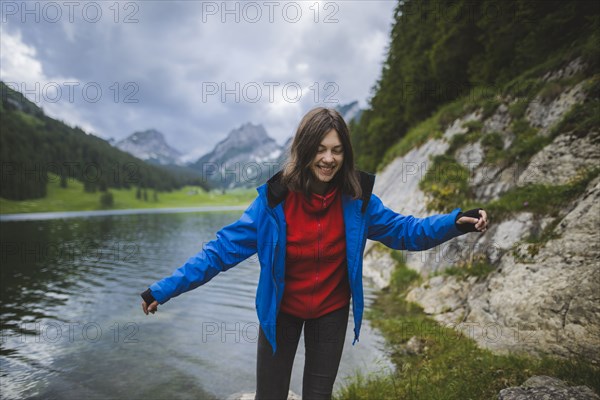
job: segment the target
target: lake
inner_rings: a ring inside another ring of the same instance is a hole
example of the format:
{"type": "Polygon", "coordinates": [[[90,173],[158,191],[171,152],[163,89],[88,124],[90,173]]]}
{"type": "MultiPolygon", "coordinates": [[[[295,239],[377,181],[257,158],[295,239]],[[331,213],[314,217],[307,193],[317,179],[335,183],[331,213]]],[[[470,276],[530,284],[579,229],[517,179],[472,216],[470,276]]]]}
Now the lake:
{"type": "MultiPolygon", "coordinates": [[[[0,317],[1,398],[6,399],[222,399],[239,391],[254,391],[256,348],[258,324],[255,308],[255,294],[260,268],[255,255],[203,286],[168,301],[153,315],[143,315],[139,294],[155,281],[171,273],[199,251],[204,243],[214,239],[216,231],[239,218],[240,211],[203,212],[96,215],[83,213],[71,218],[44,218],[36,220],[1,222],[0,317]]],[[[384,339],[364,320],[360,342],[352,347],[353,323],[350,315],[345,347],[336,384],[337,389],[358,370],[363,374],[392,368],[384,349],[384,339]]],[[[291,390],[301,395],[304,347],[301,340],[294,365],[291,390]]],[[[365,301],[368,308],[375,295],[374,289],[365,287],[365,301]]]]}

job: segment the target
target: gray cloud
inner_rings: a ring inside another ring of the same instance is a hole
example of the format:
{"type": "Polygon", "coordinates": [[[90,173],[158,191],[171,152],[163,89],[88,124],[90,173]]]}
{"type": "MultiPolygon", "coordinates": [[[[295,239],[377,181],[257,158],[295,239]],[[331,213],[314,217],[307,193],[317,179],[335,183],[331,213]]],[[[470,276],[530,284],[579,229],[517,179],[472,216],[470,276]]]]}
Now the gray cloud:
{"type": "Polygon", "coordinates": [[[56,2],[63,14],[55,23],[51,7],[44,10],[45,2],[28,2],[29,15],[21,9],[23,2],[2,2],[2,60],[0,79],[9,82],[24,83],[31,89],[39,80],[42,88],[53,81],[63,88],[63,96],[55,104],[42,97],[40,105],[51,115],[73,124],[79,124],[101,137],[121,139],[135,131],[156,128],[164,133],[168,142],[183,152],[194,150],[198,154],[208,151],[232,129],[246,122],[263,123],[269,134],[281,143],[291,135],[305,112],[329,99],[344,103],[358,99],[363,107],[379,75],[389,36],[396,1],[319,1],[273,2],[270,22],[268,2],[219,2],[181,1],[118,2],[118,15],[113,2],[95,2],[77,3],[71,16],[63,2],[56,2]],[[87,84],[90,94],[96,86],[102,88],[102,97],[97,101],[86,100],[82,90],[87,84]],[[78,83],[73,101],[67,98],[65,81],[78,83]],[[222,87],[239,93],[239,102],[231,92],[221,99],[222,87]],[[102,11],[101,19],[93,23],[95,7],[95,3],[102,11]],[[35,52],[19,64],[23,52],[29,48],[35,52]],[[219,93],[207,96],[206,89],[217,85],[219,93]],[[292,102],[296,87],[302,87],[298,102],[292,102]],[[292,23],[296,9],[301,9],[303,15],[292,23]],[[282,90],[286,84],[291,98],[285,99],[282,90]],[[237,13],[224,13],[223,4],[230,10],[237,8],[237,13]],[[37,61],[41,67],[41,73],[35,73],[35,67],[37,61]],[[326,16],[338,22],[324,23],[326,16]],[[274,89],[272,99],[269,95],[270,87],[274,89]],[[138,101],[127,104],[126,99],[138,101]],[[87,15],[81,12],[87,6],[87,15]],[[263,14],[257,18],[257,9],[263,14]]]}

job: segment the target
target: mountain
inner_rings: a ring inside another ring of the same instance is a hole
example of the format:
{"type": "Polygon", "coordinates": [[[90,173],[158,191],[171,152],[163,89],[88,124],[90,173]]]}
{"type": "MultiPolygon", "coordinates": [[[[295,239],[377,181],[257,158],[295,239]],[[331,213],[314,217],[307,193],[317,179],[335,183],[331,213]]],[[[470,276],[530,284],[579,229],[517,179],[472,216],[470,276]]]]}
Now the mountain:
{"type": "Polygon", "coordinates": [[[293,141],[293,136],[288,138],[282,147],[282,151],[276,161],[277,165],[281,166],[282,167],[287,161],[289,154],[290,149],[293,141]]]}
{"type": "Polygon", "coordinates": [[[116,143],[115,147],[132,155],[153,164],[165,165],[172,164],[179,164],[178,160],[182,155],[179,151],[169,146],[166,142],[162,133],[154,129],[134,133],[126,138],[116,143]]]}
{"type": "Polygon", "coordinates": [[[89,192],[102,191],[112,188],[126,188],[138,186],[155,189],[159,191],[176,189],[188,184],[204,185],[198,174],[183,173],[184,171],[168,170],[161,166],[149,164],[111,145],[108,141],[45,115],[43,110],[30,101],[21,93],[0,82],[1,99],[0,104],[0,159],[5,172],[0,190],[0,197],[12,200],[25,200],[45,197],[49,172],[61,176],[61,184],[68,185],[68,178],[77,179],[84,184],[84,190],[89,192]]]}
{"type": "Polygon", "coordinates": [[[279,169],[278,161],[283,149],[267,133],[263,126],[247,123],[237,128],[232,130],[225,139],[218,143],[212,151],[204,155],[189,167],[199,171],[212,187],[222,189],[229,189],[237,187],[255,187],[263,183],[279,169]]]}
{"type": "Polygon", "coordinates": [[[364,110],[360,109],[358,101],[354,101],[344,105],[340,105],[335,108],[342,116],[347,124],[350,124],[353,120],[355,123],[359,122],[361,116],[363,111],[364,110]]]}

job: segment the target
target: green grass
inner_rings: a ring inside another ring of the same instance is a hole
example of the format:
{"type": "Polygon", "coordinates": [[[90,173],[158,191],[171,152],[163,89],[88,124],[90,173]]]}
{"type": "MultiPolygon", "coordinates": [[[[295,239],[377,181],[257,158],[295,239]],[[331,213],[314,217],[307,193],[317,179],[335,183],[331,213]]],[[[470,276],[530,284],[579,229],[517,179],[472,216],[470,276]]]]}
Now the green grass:
{"type": "Polygon", "coordinates": [[[529,103],[528,101],[524,101],[521,99],[517,99],[516,101],[512,103],[508,106],[508,110],[509,114],[513,120],[522,118],[524,116],[529,103]]]}
{"type": "Polygon", "coordinates": [[[465,128],[467,128],[468,132],[473,132],[480,131],[483,127],[483,122],[482,122],[478,120],[472,120],[465,122],[461,125],[465,128]]]}
{"type": "Polygon", "coordinates": [[[432,164],[423,178],[419,183],[419,188],[429,197],[426,206],[428,211],[437,210],[444,212],[448,212],[457,207],[461,207],[467,200],[473,197],[469,185],[470,171],[465,167],[459,163],[450,155],[440,155],[433,157],[432,164]]]}
{"type": "Polygon", "coordinates": [[[441,137],[443,133],[440,128],[438,120],[439,114],[435,114],[412,129],[399,141],[388,150],[384,156],[378,168],[379,172],[388,164],[398,157],[404,156],[407,153],[414,148],[417,148],[429,140],[434,138],[441,137]]]}
{"type": "Polygon", "coordinates": [[[514,163],[518,163],[521,165],[526,165],[532,156],[541,150],[548,144],[552,142],[553,137],[538,135],[538,130],[532,127],[524,118],[513,120],[511,126],[512,130],[516,137],[509,148],[501,152],[487,152],[484,161],[487,164],[492,164],[500,161],[503,166],[507,166],[514,163]]]}
{"type": "Polygon", "coordinates": [[[504,193],[501,197],[486,204],[485,208],[489,215],[493,217],[495,223],[506,219],[518,212],[529,211],[538,215],[558,216],[558,212],[582,194],[591,180],[595,178],[600,172],[600,167],[588,169],[583,169],[568,183],[561,185],[530,184],[514,188],[504,193]]]}
{"type": "MultiPolygon", "coordinates": [[[[409,130],[406,134],[387,151],[377,169],[379,172],[387,165],[392,162],[395,158],[403,156],[414,148],[417,148],[431,139],[441,138],[445,129],[457,119],[465,115],[478,109],[482,111],[484,119],[490,116],[496,110],[500,103],[489,90],[475,88],[471,94],[462,98],[456,100],[443,106],[429,118],[425,120],[409,130]]],[[[477,136],[482,126],[482,122],[478,121],[469,121],[464,124],[468,131],[473,137],[477,136]]]]}
{"type": "Polygon", "coordinates": [[[504,142],[502,134],[495,132],[491,132],[483,136],[481,143],[484,152],[484,156],[487,161],[491,161],[496,162],[501,159],[504,155],[504,142]]]}
{"type": "MultiPolygon", "coordinates": [[[[113,209],[161,208],[176,207],[189,207],[215,205],[243,205],[248,204],[257,196],[256,189],[237,189],[223,194],[213,191],[207,193],[199,187],[193,186],[186,186],[179,190],[170,192],[158,192],[156,201],[152,190],[147,191],[147,201],[136,199],[136,188],[124,189],[109,189],[113,196],[113,209]],[[191,191],[197,194],[187,194],[191,191]]],[[[75,180],[69,180],[67,188],[61,188],[58,176],[50,174],[47,189],[47,194],[45,198],[31,200],[15,201],[0,198],[0,214],[17,213],[63,211],[83,211],[104,209],[101,205],[100,198],[103,192],[88,193],[83,190],[83,184],[75,180]]]]}
{"type": "Polygon", "coordinates": [[[492,264],[491,266],[483,256],[470,261],[465,261],[458,263],[458,264],[434,273],[430,276],[453,276],[465,281],[469,277],[476,277],[478,280],[487,276],[496,269],[492,264]]]}
{"type": "Polygon", "coordinates": [[[588,134],[592,131],[597,131],[600,126],[600,74],[596,74],[595,76],[586,81],[583,87],[587,93],[588,97],[584,103],[580,103],[575,105],[551,131],[551,136],[554,137],[562,132],[571,132],[577,136],[582,137],[588,134]]]}
{"type": "Polygon", "coordinates": [[[342,388],[335,393],[335,400],[364,399],[407,399],[430,400],[446,399],[466,400],[497,399],[498,392],[506,387],[519,386],[530,377],[536,375],[547,375],[559,378],[571,385],[585,385],[600,393],[600,369],[582,360],[556,358],[545,356],[539,358],[522,354],[496,355],[489,351],[478,347],[475,341],[466,334],[441,325],[425,314],[419,306],[405,301],[405,294],[408,288],[420,282],[418,274],[399,263],[394,272],[391,286],[379,294],[372,308],[366,315],[374,326],[381,330],[387,341],[392,361],[397,366],[394,372],[384,371],[365,376],[360,374],[347,378],[342,388]],[[407,355],[403,350],[405,344],[413,335],[423,341],[425,346],[423,353],[418,355],[407,355]]]}
{"type": "Polygon", "coordinates": [[[481,139],[482,136],[481,131],[473,130],[474,131],[469,131],[463,134],[457,134],[453,136],[450,140],[449,146],[446,152],[447,155],[452,155],[460,148],[470,143],[474,143],[481,139]]]}

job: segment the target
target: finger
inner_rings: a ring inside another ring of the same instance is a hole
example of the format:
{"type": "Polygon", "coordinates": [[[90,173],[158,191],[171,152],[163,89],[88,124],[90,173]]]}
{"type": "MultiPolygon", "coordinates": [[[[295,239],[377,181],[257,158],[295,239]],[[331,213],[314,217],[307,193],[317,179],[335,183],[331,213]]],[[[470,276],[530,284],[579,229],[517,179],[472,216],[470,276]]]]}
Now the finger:
{"type": "Polygon", "coordinates": [[[465,217],[469,220],[467,222],[475,224],[479,222],[481,220],[477,218],[467,217],[465,217]]]}
{"type": "Polygon", "coordinates": [[[148,315],[147,305],[146,305],[145,301],[142,301],[142,309],[145,314],[148,315]]]}
{"type": "Polygon", "coordinates": [[[484,220],[487,225],[488,222],[488,218],[487,214],[484,210],[480,210],[480,215],[481,215],[483,220],[484,220]]]}

